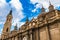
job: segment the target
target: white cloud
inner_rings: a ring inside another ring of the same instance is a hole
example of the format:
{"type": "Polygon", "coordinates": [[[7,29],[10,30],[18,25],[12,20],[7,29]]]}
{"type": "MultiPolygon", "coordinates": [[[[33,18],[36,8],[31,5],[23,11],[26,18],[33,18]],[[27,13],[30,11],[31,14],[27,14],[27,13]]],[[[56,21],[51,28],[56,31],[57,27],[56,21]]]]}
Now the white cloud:
{"type": "Polygon", "coordinates": [[[17,22],[17,24],[21,24],[19,23],[20,21],[20,20],[24,18],[23,12],[21,11],[15,11],[13,12],[13,16],[12,25],[15,26],[17,22]],[[16,12],[17,12],[17,13],[16,14],[16,12]]]}
{"type": "Polygon", "coordinates": [[[18,12],[20,11],[15,11],[18,13],[12,13],[14,14],[13,17],[12,25],[15,26],[17,24],[18,27],[20,27],[20,24],[23,24],[19,21],[24,18],[23,12],[22,11],[18,12]]]}
{"type": "Polygon", "coordinates": [[[0,40],[1,38],[1,33],[0,35],[0,40]]]}
{"type": "MultiPolygon", "coordinates": [[[[5,21],[1,21],[6,19],[5,18],[6,15],[3,14],[7,14],[4,12],[6,11],[5,6],[7,6],[7,2],[6,4],[5,0],[0,0],[0,25],[4,24],[5,21]],[[3,19],[2,20],[2,18],[3,18],[3,19]]],[[[1,26],[0,29],[0,37],[1,39],[2,28],[1,26]]]]}
{"type": "Polygon", "coordinates": [[[4,29],[1,29],[1,33],[2,31],[4,29]]]}
{"type": "Polygon", "coordinates": [[[42,8],[43,5],[44,8],[48,8],[49,4],[47,1],[41,0],[30,0],[30,3],[34,4],[37,3],[39,3],[34,6],[37,7],[33,10],[32,11],[32,12],[36,12],[38,8],[42,8]]]}
{"type": "Polygon", "coordinates": [[[33,4],[38,3],[39,4],[43,4],[44,7],[48,6],[47,7],[49,6],[49,1],[52,3],[50,4],[54,4],[52,5],[56,6],[60,5],[60,0],[35,0],[31,0],[29,1],[33,4]]]}
{"type": "Polygon", "coordinates": [[[18,21],[19,23],[19,19],[17,18],[13,20],[12,25],[14,25],[15,26],[18,21]]]}
{"type": "Polygon", "coordinates": [[[20,0],[11,0],[10,2],[12,6],[16,8],[17,10],[22,9],[23,9],[22,6],[22,4],[18,1],[20,0]]]}
{"type": "Polygon", "coordinates": [[[1,20],[0,24],[4,24],[3,20],[2,22],[1,20]]]}
{"type": "Polygon", "coordinates": [[[2,32],[1,34],[2,30],[2,28],[0,34],[0,38],[1,40],[1,36],[2,32]]]}
{"type": "Polygon", "coordinates": [[[1,27],[0,31],[1,29],[0,34],[0,39],[1,37],[2,31],[3,29],[1,27]]]}
{"type": "Polygon", "coordinates": [[[17,23],[18,28],[26,22],[19,22],[20,20],[21,19],[17,18],[12,22],[12,24],[14,27],[17,23]]]}
{"type": "Polygon", "coordinates": [[[6,4],[5,0],[0,0],[0,7],[5,5],[6,4]]]}
{"type": "Polygon", "coordinates": [[[0,0],[0,24],[4,24],[6,20],[6,17],[10,10],[10,7],[13,7],[12,8],[13,12],[12,14],[13,14],[12,26],[15,26],[16,22],[18,27],[19,28],[23,23],[24,25],[24,22],[20,22],[20,20],[24,17],[23,13],[22,9],[23,11],[22,4],[18,1],[20,0],[11,0],[10,3],[5,2],[7,1],[5,0],[0,0]],[[11,4],[11,6],[10,6],[8,5],[11,4]],[[17,9],[15,10],[13,10],[13,9],[17,9]],[[3,19],[2,20],[2,18],[3,18],[3,19]],[[2,21],[3,20],[5,21],[2,21]]]}
{"type": "Polygon", "coordinates": [[[32,4],[33,3],[34,4],[38,2],[40,0],[30,0],[32,4]]]}
{"type": "Polygon", "coordinates": [[[51,2],[54,6],[55,7],[56,7],[60,6],[60,0],[50,0],[51,2]]]}
{"type": "Polygon", "coordinates": [[[32,12],[36,12],[38,10],[35,9],[33,10],[32,11],[32,12]]]}
{"type": "Polygon", "coordinates": [[[19,28],[26,22],[18,22],[18,28],[19,28]]]}
{"type": "MultiPolygon", "coordinates": [[[[41,7],[43,5],[43,7],[47,9],[49,6],[49,0],[30,0],[30,3],[34,4],[37,3],[39,4],[35,5],[36,8],[33,10],[31,11],[33,12],[38,11],[36,9],[41,7]],[[42,5],[40,5],[41,3],[42,5]]],[[[60,0],[50,0],[51,4],[54,5],[55,8],[59,6],[60,6],[60,0]]]]}
{"type": "Polygon", "coordinates": [[[6,17],[6,16],[9,10],[8,7],[10,6],[6,3],[6,0],[0,0],[0,24],[4,24],[6,17]],[[8,9],[8,11],[6,10],[8,9]],[[3,19],[2,20],[2,18],[3,18],[3,19]],[[4,20],[4,21],[3,22],[3,20],[4,20]]]}
{"type": "MultiPolygon", "coordinates": [[[[13,12],[13,18],[12,25],[15,26],[17,24],[15,23],[20,24],[19,20],[20,21],[24,16],[23,13],[22,9],[23,10],[21,2],[18,1],[20,0],[11,0],[10,2],[11,6],[15,8],[17,10],[13,12]]],[[[18,26],[20,26],[19,24],[18,26]]],[[[22,24],[22,23],[21,22],[21,24],[22,24]]]]}
{"type": "Polygon", "coordinates": [[[31,11],[33,12],[36,12],[38,8],[41,8],[41,4],[38,4],[34,6],[37,7],[31,11]]]}

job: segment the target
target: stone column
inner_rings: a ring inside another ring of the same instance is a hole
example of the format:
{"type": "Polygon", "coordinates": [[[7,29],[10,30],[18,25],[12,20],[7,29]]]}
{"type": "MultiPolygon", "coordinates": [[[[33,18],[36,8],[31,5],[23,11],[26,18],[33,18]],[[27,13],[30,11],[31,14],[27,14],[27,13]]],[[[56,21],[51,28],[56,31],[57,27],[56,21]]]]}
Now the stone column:
{"type": "Polygon", "coordinates": [[[46,34],[48,39],[46,40],[51,40],[51,36],[49,26],[46,26],[46,34]]]}
{"type": "Polygon", "coordinates": [[[20,34],[21,40],[23,40],[22,33],[20,34]]]}
{"type": "Polygon", "coordinates": [[[37,28],[35,31],[35,40],[39,40],[39,32],[37,28]]]}
{"type": "Polygon", "coordinates": [[[30,40],[34,40],[33,35],[33,29],[31,35],[32,39],[30,40]]]}
{"type": "Polygon", "coordinates": [[[28,31],[27,32],[27,40],[30,40],[30,31],[32,30],[28,31]]]}
{"type": "Polygon", "coordinates": [[[58,35],[59,40],[60,40],[60,21],[58,22],[57,20],[57,24],[56,22],[58,28],[59,34],[58,33],[59,37],[58,35]]]}
{"type": "Polygon", "coordinates": [[[8,39],[11,40],[11,38],[8,39]]]}
{"type": "Polygon", "coordinates": [[[49,35],[47,25],[46,27],[46,33],[48,40],[49,40],[49,35]]]}
{"type": "Polygon", "coordinates": [[[19,35],[18,40],[22,40],[21,35],[20,37],[19,35]]]}
{"type": "Polygon", "coordinates": [[[30,36],[31,35],[27,34],[27,40],[30,40],[30,36]]]}
{"type": "Polygon", "coordinates": [[[12,37],[9,39],[12,40],[12,37]]]}
{"type": "Polygon", "coordinates": [[[18,36],[15,36],[15,40],[18,40],[18,36]]]}
{"type": "Polygon", "coordinates": [[[32,40],[32,34],[30,34],[30,40],[32,40]]]}
{"type": "Polygon", "coordinates": [[[15,37],[13,37],[12,40],[15,40],[15,37]]]}
{"type": "Polygon", "coordinates": [[[29,33],[30,40],[32,40],[32,30],[30,30],[29,33]]]}
{"type": "Polygon", "coordinates": [[[32,33],[32,40],[35,40],[35,30],[33,28],[32,33]]]}
{"type": "Polygon", "coordinates": [[[38,40],[40,40],[40,28],[38,28],[38,40]]]}

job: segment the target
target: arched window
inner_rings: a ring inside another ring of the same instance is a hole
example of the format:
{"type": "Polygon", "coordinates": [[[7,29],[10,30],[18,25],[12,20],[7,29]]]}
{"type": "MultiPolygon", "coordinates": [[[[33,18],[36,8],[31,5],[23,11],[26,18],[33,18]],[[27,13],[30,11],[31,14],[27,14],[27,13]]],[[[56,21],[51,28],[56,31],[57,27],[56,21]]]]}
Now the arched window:
{"type": "Polygon", "coordinates": [[[7,27],[6,32],[8,32],[8,28],[7,27]]]}

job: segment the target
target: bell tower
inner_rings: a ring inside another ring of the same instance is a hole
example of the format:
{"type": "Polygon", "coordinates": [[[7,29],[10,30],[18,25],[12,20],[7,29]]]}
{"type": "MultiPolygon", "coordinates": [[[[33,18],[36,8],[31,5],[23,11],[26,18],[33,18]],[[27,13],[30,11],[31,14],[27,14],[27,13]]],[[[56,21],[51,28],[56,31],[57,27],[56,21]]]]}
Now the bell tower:
{"type": "Polygon", "coordinates": [[[10,10],[10,12],[7,16],[6,23],[5,21],[4,27],[2,32],[3,33],[2,36],[4,38],[6,38],[4,37],[10,33],[11,23],[12,25],[11,21],[12,23],[12,17],[13,19],[12,14],[12,10],[10,10]]]}

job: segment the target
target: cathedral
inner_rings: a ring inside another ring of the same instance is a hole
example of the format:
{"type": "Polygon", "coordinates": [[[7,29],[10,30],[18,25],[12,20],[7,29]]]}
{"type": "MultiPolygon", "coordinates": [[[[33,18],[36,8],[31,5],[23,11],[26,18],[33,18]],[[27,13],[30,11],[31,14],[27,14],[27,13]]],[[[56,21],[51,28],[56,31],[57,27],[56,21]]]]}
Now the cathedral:
{"type": "Polygon", "coordinates": [[[27,19],[25,23],[25,24],[22,25],[19,29],[18,31],[17,29],[17,25],[15,26],[13,31],[10,31],[11,26],[12,22],[11,24],[13,16],[12,15],[12,9],[10,12],[7,16],[6,22],[5,22],[3,30],[1,35],[1,39],[0,40],[60,40],[60,10],[54,9],[54,7],[50,2],[50,6],[48,7],[49,11],[50,12],[45,12],[45,10],[43,6],[41,9],[41,15],[40,13],[35,20],[34,18],[30,21],[29,22],[28,17],[27,19]]]}

